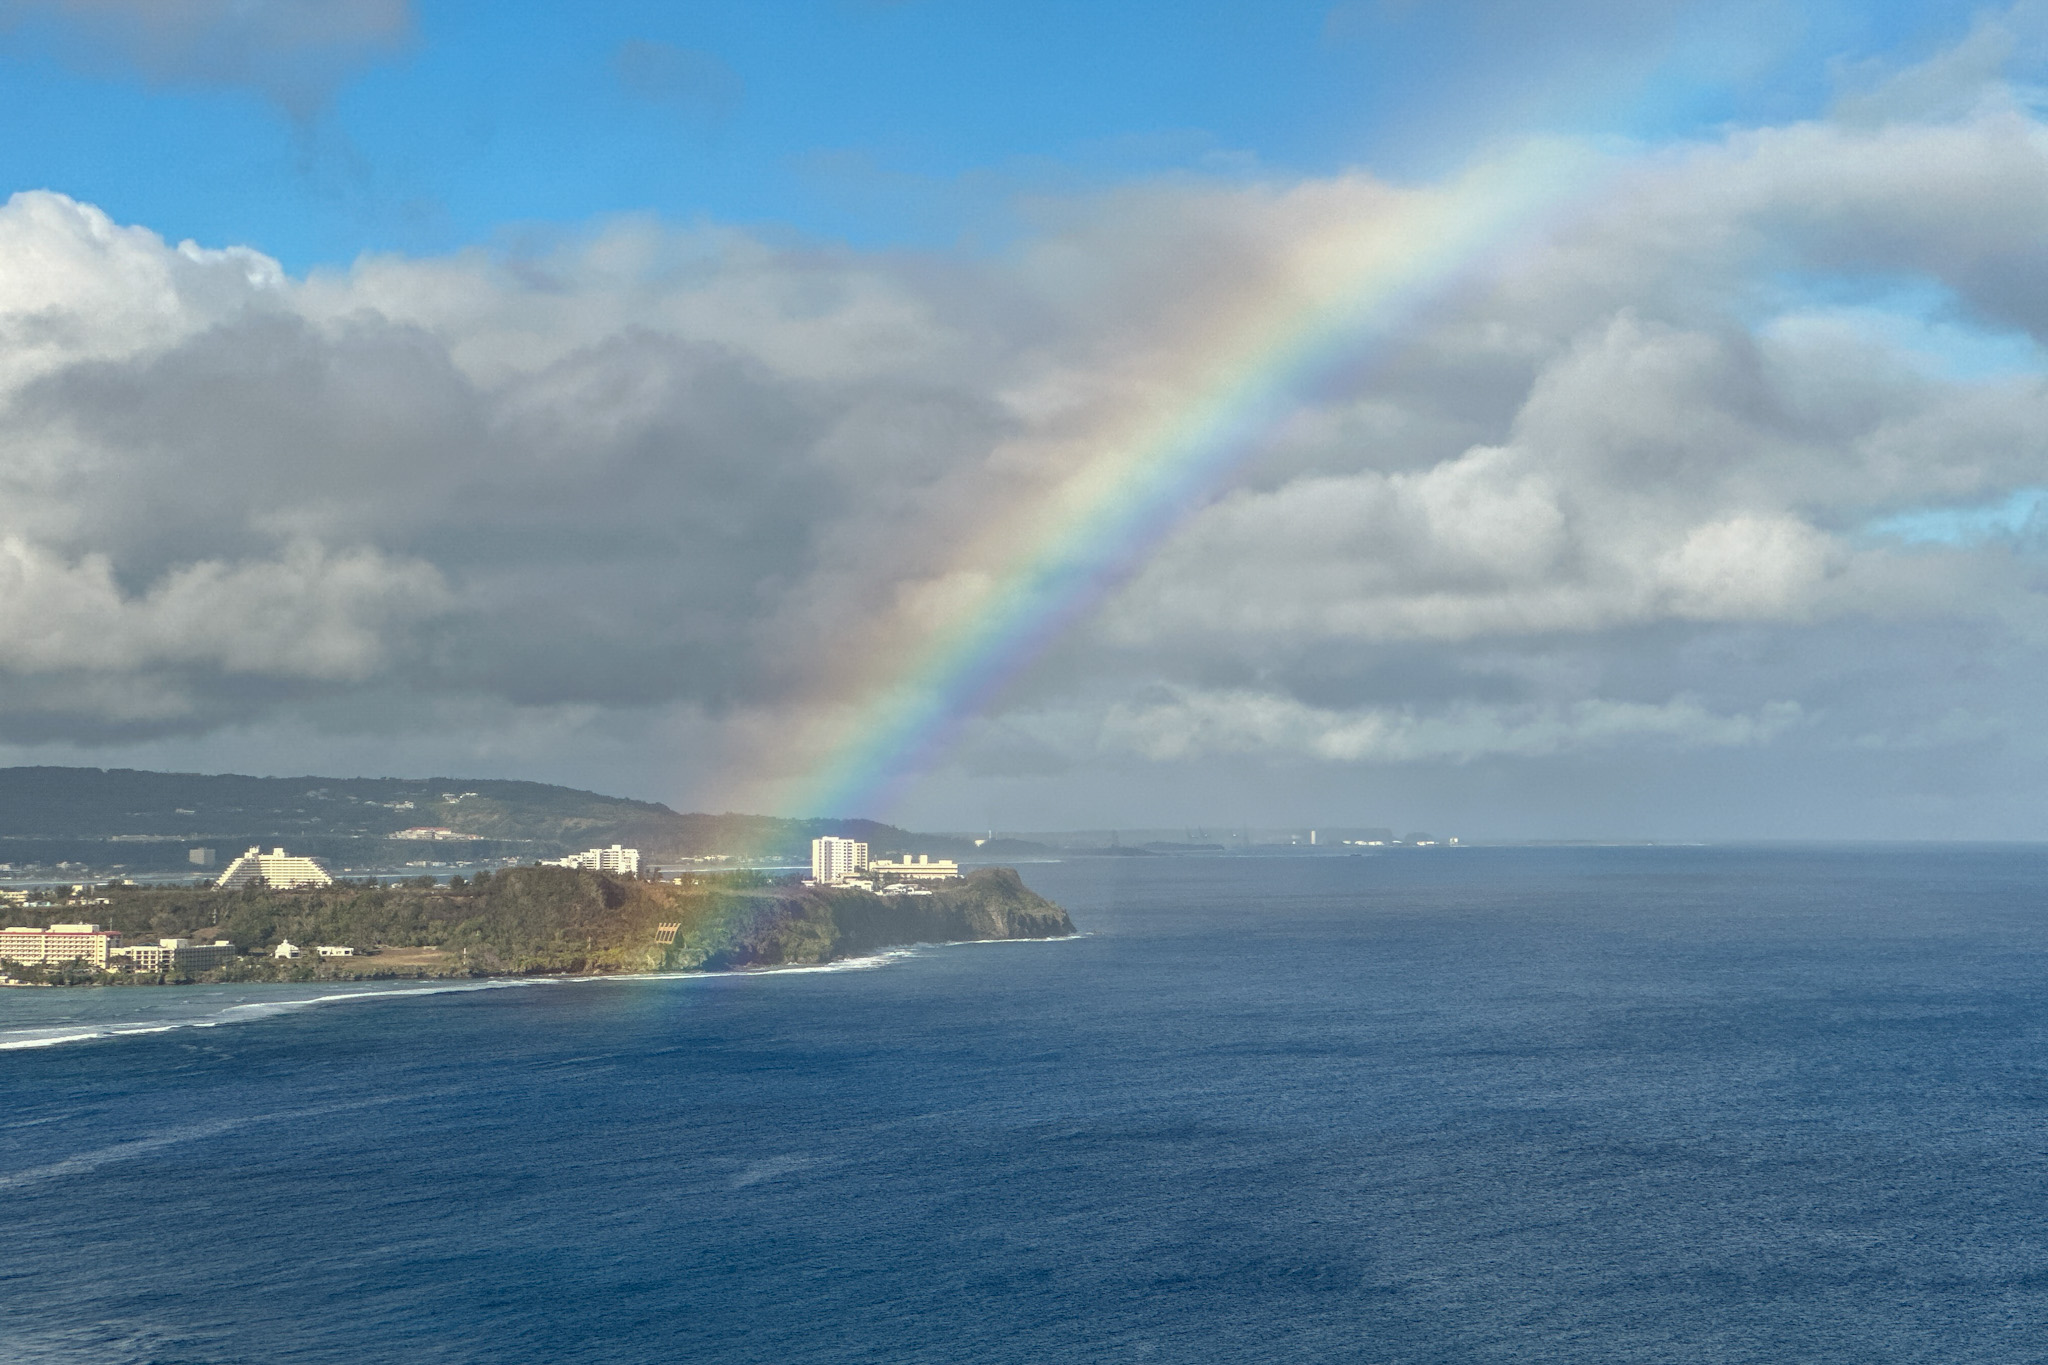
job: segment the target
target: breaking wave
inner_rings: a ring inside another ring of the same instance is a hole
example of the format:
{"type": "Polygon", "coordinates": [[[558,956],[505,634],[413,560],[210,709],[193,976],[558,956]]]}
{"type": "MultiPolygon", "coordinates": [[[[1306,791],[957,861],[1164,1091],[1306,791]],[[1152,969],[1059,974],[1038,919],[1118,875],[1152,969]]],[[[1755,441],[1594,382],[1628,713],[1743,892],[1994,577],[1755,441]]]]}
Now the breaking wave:
{"type": "MultiPolygon", "coordinates": [[[[129,1018],[87,1021],[74,1019],[39,1025],[0,1026],[0,1051],[23,1050],[256,1021],[295,1011],[343,1003],[529,987],[614,984],[653,980],[690,980],[851,972],[878,969],[916,955],[917,949],[907,947],[823,963],[706,971],[639,973],[609,975],[502,978],[415,985],[392,985],[293,998],[244,1000],[180,1017],[129,1018]]],[[[136,987],[135,991],[179,991],[179,987],[136,987]]]]}

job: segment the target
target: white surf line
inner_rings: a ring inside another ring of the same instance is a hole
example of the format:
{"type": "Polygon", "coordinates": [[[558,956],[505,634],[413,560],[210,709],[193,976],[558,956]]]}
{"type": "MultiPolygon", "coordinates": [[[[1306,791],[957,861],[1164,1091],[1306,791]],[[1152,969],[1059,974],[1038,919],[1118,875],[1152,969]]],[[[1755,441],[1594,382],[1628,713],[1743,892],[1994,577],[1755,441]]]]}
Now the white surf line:
{"type": "Polygon", "coordinates": [[[932,946],[962,946],[1008,944],[1031,944],[1071,942],[1093,937],[1095,931],[1078,931],[1068,935],[1037,937],[1013,937],[973,940],[956,940],[932,946]]]}
{"type": "Polygon", "coordinates": [[[351,1000],[382,999],[469,992],[529,985],[553,984],[574,978],[505,977],[441,984],[413,986],[395,986],[382,989],[342,992],[322,996],[246,1002],[223,1008],[222,1014],[246,1010],[286,1010],[351,1000]]]}
{"type": "Polygon", "coordinates": [[[92,1024],[52,1025],[47,1027],[64,1031],[30,1037],[0,1035],[0,1052],[47,1048],[66,1044],[254,1022],[286,1012],[351,1001],[372,1001],[534,986],[557,986],[641,980],[679,980],[861,970],[888,965],[895,957],[880,954],[830,963],[705,972],[624,973],[565,976],[500,977],[452,983],[339,992],[311,997],[248,1001],[226,1006],[213,1014],[178,1020],[129,1020],[92,1024]]]}
{"type": "Polygon", "coordinates": [[[697,979],[724,977],[757,977],[774,975],[875,969],[920,956],[927,950],[984,944],[1024,944],[1070,942],[1094,936],[1092,931],[1078,931],[1070,935],[1045,937],[931,941],[888,948],[875,953],[821,963],[735,968],[704,971],[617,974],[601,978],[580,978],[618,981],[645,980],[697,979]]]}
{"type": "Polygon", "coordinates": [[[874,970],[919,956],[923,949],[980,944],[1065,942],[1093,936],[1085,932],[1048,938],[957,940],[901,947],[828,962],[712,970],[491,978],[447,984],[392,987],[292,999],[248,1001],[224,1007],[212,1015],[172,1021],[117,1021],[104,1024],[70,1026],[78,1031],[38,1037],[9,1037],[0,1033],[0,1052],[46,1048],[67,1044],[256,1021],[283,1012],[348,1001],[382,1000],[529,986],[761,977],[874,970]]]}
{"type": "Polygon", "coordinates": [[[579,983],[600,982],[618,983],[655,980],[693,980],[762,977],[877,969],[917,955],[916,947],[905,946],[876,953],[822,963],[786,964],[770,966],[660,972],[626,973],[557,978],[562,981],[579,983]]]}
{"type": "Polygon", "coordinates": [[[93,1024],[53,1025],[49,1028],[73,1030],[35,1037],[8,1037],[0,1033],[0,1051],[35,1049],[71,1043],[253,1022],[276,1014],[321,1005],[355,1001],[391,999],[560,983],[566,978],[493,978],[477,981],[342,992],[313,997],[249,1001],[223,1007],[213,1014],[177,1020],[127,1020],[93,1024]]]}
{"type": "Polygon", "coordinates": [[[141,1035],[173,1031],[181,1027],[208,1026],[210,1021],[195,1020],[143,1025],[133,1022],[91,1027],[88,1031],[68,1033],[47,1037],[17,1038],[0,1041],[0,1051],[34,1049],[59,1045],[64,1043],[108,1037],[141,1035]]]}

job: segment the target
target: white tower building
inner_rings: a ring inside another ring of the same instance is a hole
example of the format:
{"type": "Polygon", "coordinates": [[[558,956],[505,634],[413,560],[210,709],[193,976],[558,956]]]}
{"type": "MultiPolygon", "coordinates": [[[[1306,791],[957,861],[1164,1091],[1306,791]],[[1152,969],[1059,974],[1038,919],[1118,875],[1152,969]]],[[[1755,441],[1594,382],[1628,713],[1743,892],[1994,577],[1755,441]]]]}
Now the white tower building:
{"type": "Polygon", "coordinates": [[[830,885],[855,877],[868,866],[868,846],[863,842],[829,836],[812,840],[812,877],[817,883],[830,885]]]}

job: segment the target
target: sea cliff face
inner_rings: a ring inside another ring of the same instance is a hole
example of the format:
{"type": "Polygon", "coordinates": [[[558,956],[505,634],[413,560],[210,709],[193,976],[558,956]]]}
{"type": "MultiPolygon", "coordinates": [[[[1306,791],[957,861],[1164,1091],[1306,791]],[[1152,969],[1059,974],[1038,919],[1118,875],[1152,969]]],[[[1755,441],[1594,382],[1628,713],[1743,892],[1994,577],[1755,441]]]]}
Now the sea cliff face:
{"type": "Polygon", "coordinates": [[[821,963],[900,945],[998,939],[1055,938],[1076,932],[1065,910],[1028,889],[1012,868],[984,868],[959,882],[937,886],[932,895],[887,897],[855,889],[769,887],[750,893],[724,893],[701,923],[684,927],[660,964],[669,971],[821,963]]]}

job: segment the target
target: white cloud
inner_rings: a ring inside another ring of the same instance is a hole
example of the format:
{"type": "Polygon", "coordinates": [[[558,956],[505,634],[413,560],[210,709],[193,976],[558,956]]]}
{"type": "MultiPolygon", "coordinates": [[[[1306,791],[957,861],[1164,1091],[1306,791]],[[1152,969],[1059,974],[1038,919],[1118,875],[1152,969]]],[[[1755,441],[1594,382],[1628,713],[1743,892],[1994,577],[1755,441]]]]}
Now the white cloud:
{"type": "Polygon", "coordinates": [[[0,361],[0,386],[11,388],[63,366],[160,350],[276,295],[285,278],[277,263],[244,247],[210,251],[188,242],[172,248],[147,228],[115,225],[102,210],[50,193],[14,194],[0,211],[0,361]]]}
{"type": "Polygon", "coordinates": [[[1797,702],[1774,701],[1747,713],[1716,714],[1690,696],[1652,704],[1591,697],[1568,703],[1533,703],[1510,706],[1459,704],[1431,713],[1407,706],[1339,710],[1310,706],[1289,697],[1260,692],[1171,689],[1166,697],[1112,707],[1103,724],[1103,744],[1160,761],[1185,761],[1221,754],[1298,755],[1329,762],[1370,763],[1468,762],[1493,756],[1540,757],[1624,745],[1650,745],[1660,748],[1748,747],[1765,743],[1800,723],[1803,714],[1797,702]]]}
{"type": "Polygon", "coordinates": [[[1827,572],[1829,559],[1838,554],[1827,538],[1793,517],[1737,515],[1692,528],[1678,547],[1660,558],[1656,567],[1672,614],[1702,620],[1735,620],[1795,615],[1812,601],[1827,572]]]}
{"type": "Polygon", "coordinates": [[[387,628],[433,617],[450,603],[439,571],[422,562],[395,562],[369,549],[330,555],[314,545],[293,545],[277,560],[230,562],[204,560],[183,566],[134,596],[124,592],[103,554],[67,563],[16,537],[0,538],[0,669],[25,674],[72,671],[135,672],[165,665],[199,667],[223,673],[349,681],[365,679],[384,661],[387,628]]]}
{"type": "Polygon", "coordinates": [[[1832,121],[1851,126],[1875,126],[1896,122],[1937,121],[2013,108],[2014,97],[2005,75],[2025,49],[2032,48],[2038,56],[2044,13],[2039,5],[2022,1],[2001,11],[1980,12],[1968,33],[1957,43],[1918,62],[1901,67],[1875,59],[1837,69],[1844,88],[1831,113],[1832,121]]]}

